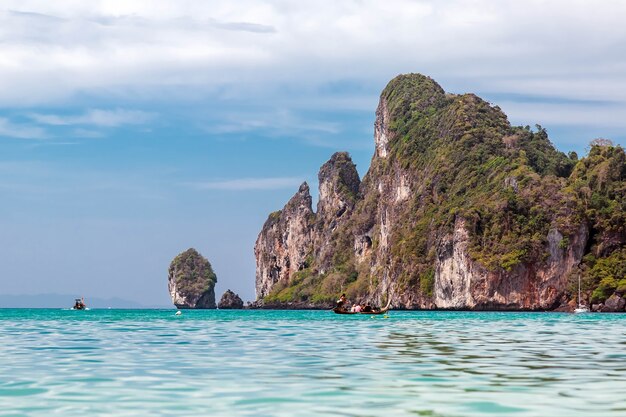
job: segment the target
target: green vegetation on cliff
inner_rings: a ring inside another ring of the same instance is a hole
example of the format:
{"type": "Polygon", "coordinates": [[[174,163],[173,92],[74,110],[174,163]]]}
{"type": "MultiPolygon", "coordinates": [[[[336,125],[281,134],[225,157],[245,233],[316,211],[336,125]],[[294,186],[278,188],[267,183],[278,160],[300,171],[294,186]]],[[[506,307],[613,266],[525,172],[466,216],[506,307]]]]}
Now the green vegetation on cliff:
{"type": "Polygon", "coordinates": [[[382,92],[377,123],[386,123],[387,156],[373,158],[371,166],[361,185],[353,212],[349,219],[336,224],[328,241],[332,258],[312,260],[288,281],[278,283],[266,299],[280,302],[297,301],[327,302],[343,291],[354,299],[369,296],[384,275],[390,277],[397,292],[417,294],[423,301],[433,298],[436,257],[446,249],[441,246],[454,230],[456,222],[462,221],[469,236],[468,254],[476,264],[508,280],[521,268],[532,271],[545,264],[555,245],[548,238],[559,239],[555,247],[565,256],[573,245],[587,240],[581,265],[573,272],[582,274],[585,288],[595,302],[601,302],[615,292],[623,293],[626,289],[624,274],[626,266],[626,158],[623,149],[604,140],[592,143],[588,156],[579,160],[575,153],[565,154],[555,149],[543,127],[512,127],[501,110],[472,94],[448,95],[433,79],[417,74],[397,76],[382,92]],[[410,183],[411,194],[398,198],[399,178],[410,183]],[[369,239],[359,261],[356,257],[356,242],[369,239]],[[374,256],[387,258],[383,266],[374,256]]]}
{"type": "Polygon", "coordinates": [[[549,141],[545,130],[538,125],[535,133],[527,127],[511,127],[506,117],[499,109],[471,94],[446,96],[430,78],[413,75],[394,79],[383,92],[393,121],[391,128],[395,139],[391,144],[392,160],[410,172],[423,189],[411,202],[411,210],[418,216],[402,216],[407,223],[398,229],[393,250],[398,258],[410,259],[417,267],[414,274],[421,277],[432,266],[434,252],[429,251],[438,234],[449,230],[457,216],[467,219],[473,243],[469,254],[491,271],[499,268],[509,271],[519,264],[541,260],[545,251],[544,244],[550,226],[557,216],[564,217],[559,223],[568,224],[569,210],[556,211],[568,206],[567,197],[559,191],[566,183],[558,177],[568,176],[574,164],[566,155],[555,150],[549,141]],[[406,91],[413,88],[422,88],[417,98],[406,91]]]}
{"type": "Polygon", "coordinates": [[[202,294],[212,289],[217,282],[217,278],[209,261],[194,249],[190,248],[176,256],[170,264],[169,271],[174,281],[178,293],[185,294],[202,294]]]}
{"type": "Polygon", "coordinates": [[[622,148],[607,141],[594,141],[588,156],[577,164],[572,174],[569,188],[575,193],[580,211],[589,224],[590,230],[589,248],[580,268],[583,282],[583,287],[592,292],[591,301],[597,303],[605,300],[615,292],[626,295],[626,154],[622,148]]]}

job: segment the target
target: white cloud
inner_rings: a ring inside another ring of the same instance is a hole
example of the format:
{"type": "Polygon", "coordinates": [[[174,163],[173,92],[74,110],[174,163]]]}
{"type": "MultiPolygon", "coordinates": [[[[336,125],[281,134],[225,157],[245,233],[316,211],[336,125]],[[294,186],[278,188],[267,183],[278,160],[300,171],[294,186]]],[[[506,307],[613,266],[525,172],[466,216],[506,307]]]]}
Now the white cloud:
{"type": "MultiPolygon", "coordinates": [[[[447,91],[510,94],[613,102],[617,105],[599,119],[583,118],[593,124],[624,119],[622,110],[626,99],[626,55],[620,52],[626,47],[626,2],[618,0],[592,2],[581,0],[499,0],[422,0],[359,0],[302,2],[241,0],[236,2],[221,0],[211,2],[158,0],[85,2],[81,1],[4,0],[0,12],[0,109],[42,105],[59,106],[87,97],[112,99],[126,106],[146,101],[173,104],[178,100],[212,100],[223,103],[225,118],[215,130],[244,132],[258,129],[291,130],[295,125],[287,119],[273,126],[264,119],[265,112],[228,119],[228,110],[243,102],[267,103],[268,108],[373,111],[372,95],[376,95],[388,80],[399,73],[420,72],[433,76],[447,91]],[[365,87],[360,90],[342,92],[340,85],[346,80],[365,87]]],[[[39,115],[39,122],[47,124],[113,126],[132,123],[146,115],[101,113],[96,110],[81,116],[39,115]]],[[[330,134],[340,128],[332,123],[318,123],[314,117],[302,121],[303,130],[318,129],[319,135],[330,134]]],[[[579,120],[584,110],[554,106],[552,120],[579,120]]],[[[531,117],[538,112],[528,103],[523,114],[531,117]]]]}
{"type": "Polygon", "coordinates": [[[109,110],[95,109],[91,109],[80,115],[65,115],[43,114],[34,113],[27,115],[34,121],[41,124],[56,126],[81,125],[88,125],[100,127],[117,127],[123,125],[144,124],[150,121],[155,115],[143,111],[119,109],[109,110]]]}
{"type": "Polygon", "coordinates": [[[47,135],[43,128],[38,127],[20,124],[13,123],[13,122],[5,118],[0,118],[0,137],[8,137],[22,139],[43,139],[47,138],[47,135]]]}
{"type": "Polygon", "coordinates": [[[273,178],[246,178],[214,181],[190,183],[184,184],[197,189],[208,190],[223,190],[236,191],[259,190],[270,190],[290,188],[296,187],[304,181],[300,178],[290,177],[277,177],[273,178]]]}
{"type": "Polygon", "coordinates": [[[558,103],[516,102],[504,102],[497,103],[509,117],[514,124],[522,124],[537,123],[546,126],[585,126],[598,124],[606,128],[626,128],[626,104],[607,104],[599,105],[558,103]]]}
{"type": "Polygon", "coordinates": [[[304,89],[347,78],[381,82],[400,72],[418,71],[428,73],[439,79],[473,79],[462,87],[480,84],[508,92],[522,85],[525,93],[569,94],[626,100],[626,88],[615,88],[624,84],[626,55],[619,53],[626,43],[626,26],[622,24],[626,2],[613,0],[596,3],[579,0],[539,1],[499,1],[475,0],[429,1],[387,0],[295,2],[242,0],[237,2],[153,1],[54,2],[5,0],[0,10],[0,88],[3,92],[2,105],[57,102],[80,93],[109,94],[113,91],[144,91],[171,86],[194,89],[239,88],[243,91],[289,85],[304,89]]]}

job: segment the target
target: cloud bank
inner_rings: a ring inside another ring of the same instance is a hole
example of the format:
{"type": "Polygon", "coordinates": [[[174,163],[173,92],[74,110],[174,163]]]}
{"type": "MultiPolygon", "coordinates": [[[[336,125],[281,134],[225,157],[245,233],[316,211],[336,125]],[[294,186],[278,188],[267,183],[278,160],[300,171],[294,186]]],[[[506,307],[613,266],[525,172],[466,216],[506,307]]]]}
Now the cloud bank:
{"type": "MultiPolygon", "coordinates": [[[[306,107],[356,110],[371,109],[372,92],[377,93],[391,77],[404,72],[421,72],[432,76],[453,92],[475,91],[484,94],[515,94],[574,101],[595,100],[611,103],[607,117],[583,117],[597,124],[608,118],[626,128],[626,55],[620,52],[626,48],[625,1],[607,0],[597,3],[580,0],[524,1],[452,0],[448,1],[360,0],[303,2],[242,0],[206,2],[157,0],[128,2],[119,0],[46,2],[31,0],[4,0],[0,12],[0,109],[39,106],[60,106],[89,96],[130,103],[194,101],[208,98],[221,102],[283,102],[289,109],[306,107]]],[[[557,109],[518,104],[509,108],[513,119],[533,122],[537,115],[552,114],[544,119],[567,123],[593,107],[562,101],[557,109]]],[[[46,124],[82,124],[82,120],[41,115],[36,121],[46,124]]],[[[254,117],[247,122],[223,123],[215,129],[245,130],[254,127],[254,117]]],[[[106,125],[106,115],[83,115],[100,125],[106,125]]],[[[142,117],[116,114],[110,123],[125,123],[124,117],[142,117]]]]}

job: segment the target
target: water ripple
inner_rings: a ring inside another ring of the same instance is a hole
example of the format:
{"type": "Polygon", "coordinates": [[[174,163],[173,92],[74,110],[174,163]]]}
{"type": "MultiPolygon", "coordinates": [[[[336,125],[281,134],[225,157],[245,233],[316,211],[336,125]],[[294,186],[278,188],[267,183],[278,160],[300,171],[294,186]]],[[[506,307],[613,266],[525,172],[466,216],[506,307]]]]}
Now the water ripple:
{"type": "Polygon", "coordinates": [[[95,310],[83,312],[52,310],[0,310],[0,416],[63,416],[85,412],[92,416],[185,416],[194,415],[229,416],[303,416],[326,415],[353,416],[534,416],[624,416],[626,408],[626,315],[518,313],[427,312],[391,312],[389,320],[378,316],[339,316],[323,311],[185,311],[182,316],[174,316],[172,310],[95,310]]]}

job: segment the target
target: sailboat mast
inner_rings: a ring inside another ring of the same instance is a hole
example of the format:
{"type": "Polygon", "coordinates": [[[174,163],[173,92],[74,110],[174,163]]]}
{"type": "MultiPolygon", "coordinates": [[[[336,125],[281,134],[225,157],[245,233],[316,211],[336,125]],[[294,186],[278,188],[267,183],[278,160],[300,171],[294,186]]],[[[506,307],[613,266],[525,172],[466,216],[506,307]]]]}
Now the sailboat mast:
{"type": "Polygon", "coordinates": [[[578,304],[580,307],[581,303],[581,281],[580,274],[578,274],[578,304]]]}

